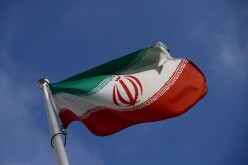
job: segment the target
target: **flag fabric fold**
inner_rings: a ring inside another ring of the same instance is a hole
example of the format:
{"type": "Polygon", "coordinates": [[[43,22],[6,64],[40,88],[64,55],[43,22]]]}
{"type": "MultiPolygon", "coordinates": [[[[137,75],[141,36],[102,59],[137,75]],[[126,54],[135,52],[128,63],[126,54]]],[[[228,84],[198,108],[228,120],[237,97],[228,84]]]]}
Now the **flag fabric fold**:
{"type": "Polygon", "coordinates": [[[63,81],[49,85],[53,96],[58,113],[64,128],[67,128],[70,123],[74,121],[80,121],[93,133],[100,136],[110,135],[132,125],[140,123],[157,121],[175,117],[184,113],[188,110],[202,98],[206,95],[207,91],[206,80],[202,72],[190,60],[179,58],[172,58],[168,52],[167,48],[162,42],[153,45],[122,57],[99,66],[71,77],[63,81]]]}

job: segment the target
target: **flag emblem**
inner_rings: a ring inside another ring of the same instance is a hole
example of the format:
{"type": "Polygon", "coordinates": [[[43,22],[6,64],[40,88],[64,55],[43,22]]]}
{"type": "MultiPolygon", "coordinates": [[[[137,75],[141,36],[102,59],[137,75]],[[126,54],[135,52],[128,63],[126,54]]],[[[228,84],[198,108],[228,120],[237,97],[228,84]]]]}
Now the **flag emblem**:
{"type": "Polygon", "coordinates": [[[139,79],[137,77],[133,76],[118,76],[115,80],[116,82],[113,89],[113,96],[112,96],[114,104],[115,104],[118,106],[122,106],[126,107],[133,106],[138,102],[139,102],[143,92],[143,88],[141,83],[139,79]]]}

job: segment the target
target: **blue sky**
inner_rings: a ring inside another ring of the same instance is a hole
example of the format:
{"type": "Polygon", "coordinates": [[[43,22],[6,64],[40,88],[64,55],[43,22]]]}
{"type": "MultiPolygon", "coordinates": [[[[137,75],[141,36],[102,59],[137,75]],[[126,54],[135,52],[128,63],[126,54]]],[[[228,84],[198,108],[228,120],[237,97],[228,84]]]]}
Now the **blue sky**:
{"type": "Polygon", "coordinates": [[[248,105],[247,101],[248,95],[247,83],[248,79],[248,2],[244,0],[190,0],[186,1],[172,0],[133,1],[129,0],[121,1],[116,0],[54,1],[28,1],[0,0],[0,97],[1,103],[0,114],[0,164],[7,165],[33,165],[56,164],[56,159],[50,144],[50,136],[41,89],[37,85],[37,81],[44,76],[52,82],[56,82],[83,71],[160,41],[168,45],[172,56],[191,59],[205,73],[209,90],[208,95],[189,111],[180,117],[158,122],[137,125],[124,130],[111,136],[103,137],[98,137],[89,132],[82,124],[75,122],[68,127],[68,139],[66,149],[70,164],[101,165],[115,165],[138,164],[149,165],[158,164],[179,165],[183,164],[192,165],[231,165],[235,164],[244,165],[248,164],[248,105]]]}

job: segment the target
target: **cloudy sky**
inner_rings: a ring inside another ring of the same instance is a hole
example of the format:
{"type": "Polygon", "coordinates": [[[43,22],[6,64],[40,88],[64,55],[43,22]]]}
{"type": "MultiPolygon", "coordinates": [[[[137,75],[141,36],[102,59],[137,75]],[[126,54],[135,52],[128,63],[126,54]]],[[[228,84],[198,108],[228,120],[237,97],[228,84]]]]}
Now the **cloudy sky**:
{"type": "Polygon", "coordinates": [[[248,90],[247,86],[248,76],[248,0],[191,0],[185,1],[173,0],[129,0],[121,1],[117,0],[33,1],[1,0],[0,5],[0,128],[0,165],[33,165],[56,164],[55,156],[50,144],[50,137],[42,93],[36,84],[40,78],[45,77],[53,83],[111,60],[122,56],[160,41],[169,46],[171,55],[190,59],[202,70],[206,77],[209,90],[208,95],[189,111],[180,117],[158,122],[137,125],[124,130],[111,136],[99,137],[92,134],[81,124],[76,122],[71,124],[67,129],[68,133],[66,149],[70,164],[101,165],[135,165],[139,164],[148,165],[158,164],[177,165],[185,164],[190,165],[248,165],[248,90]]]}

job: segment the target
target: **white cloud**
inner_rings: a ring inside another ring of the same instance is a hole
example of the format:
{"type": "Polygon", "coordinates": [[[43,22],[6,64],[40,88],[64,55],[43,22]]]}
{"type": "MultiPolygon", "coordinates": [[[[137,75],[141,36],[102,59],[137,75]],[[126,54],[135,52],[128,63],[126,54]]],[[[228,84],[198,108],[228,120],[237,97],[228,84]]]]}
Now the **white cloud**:
{"type": "Polygon", "coordinates": [[[36,94],[32,90],[32,89],[24,86],[19,82],[16,81],[9,76],[6,71],[0,68],[0,91],[1,89],[0,97],[1,101],[0,116],[0,130],[2,131],[0,141],[1,148],[0,153],[0,164],[39,164],[39,162],[50,164],[49,162],[53,162],[52,154],[46,151],[48,147],[44,145],[47,139],[44,136],[35,126],[33,122],[34,118],[32,116],[34,110],[33,108],[36,103],[37,98],[36,94]]]}
{"type": "Polygon", "coordinates": [[[235,21],[236,20],[229,19],[226,23],[226,31],[223,32],[219,34],[217,39],[220,42],[219,49],[216,53],[217,53],[217,56],[215,60],[214,58],[215,70],[216,72],[222,74],[228,75],[232,79],[236,81],[243,81],[246,76],[247,76],[248,72],[248,42],[244,43],[241,43],[245,41],[242,38],[244,34],[241,33],[239,28],[235,21]]]}
{"type": "MultiPolygon", "coordinates": [[[[36,121],[43,117],[36,116],[38,105],[42,105],[41,109],[45,111],[42,98],[42,92],[38,90],[38,86],[30,84],[22,84],[25,78],[21,79],[18,75],[23,72],[20,70],[9,73],[7,69],[0,66],[0,97],[1,103],[0,114],[0,128],[1,132],[0,141],[0,164],[5,165],[18,165],[22,164],[29,165],[33,165],[56,164],[55,155],[50,145],[50,135],[47,124],[41,122],[47,122],[46,117],[41,121],[36,121]],[[47,127],[47,132],[42,131],[41,129],[45,124],[47,127]]],[[[68,149],[68,156],[71,164],[78,164],[83,163],[91,165],[104,165],[103,161],[99,154],[92,149],[86,149],[85,147],[78,143],[76,139],[69,139],[74,141],[68,149]]],[[[9,61],[0,61],[4,63],[9,61]]],[[[11,63],[16,63],[12,61],[11,63]]]]}
{"type": "Polygon", "coordinates": [[[224,74],[228,75],[235,80],[242,81],[244,80],[248,73],[248,44],[247,44],[243,47],[240,46],[236,43],[229,42],[227,41],[228,42],[223,42],[219,55],[216,62],[217,65],[216,65],[215,69],[217,73],[219,72],[219,68],[216,66],[218,66],[223,70],[220,72],[224,72],[224,74]]]}
{"type": "Polygon", "coordinates": [[[210,11],[209,19],[198,24],[189,34],[189,38],[201,45],[205,55],[207,69],[205,70],[205,74],[209,88],[209,92],[213,92],[215,96],[222,100],[230,101],[233,99],[234,95],[238,97],[243,93],[237,91],[238,89],[245,93],[246,87],[246,82],[248,78],[248,40],[246,36],[248,36],[248,25],[246,20],[248,19],[247,9],[242,9],[235,13],[229,12],[224,16],[220,17],[216,17],[216,13],[211,13],[210,11]]]}
{"type": "MultiPolygon", "coordinates": [[[[3,27],[1,33],[2,37],[0,41],[0,100],[1,104],[0,111],[0,129],[1,133],[0,140],[0,165],[43,165],[56,164],[56,160],[54,152],[50,144],[50,134],[45,113],[45,108],[41,91],[38,89],[36,77],[37,73],[33,73],[31,69],[27,69],[27,64],[15,62],[15,54],[12,54],[13,45],[21,30],[22,30],[26,20],[26,14],[22,7],[17,5],[5,10],[6,16],[5,15],[6,21],[2,20],[3,27]],[[39,110],[44,111],[44,116],[39,116],[39,110]]],[[[103,161],[98,152],[94,152],[94,149],[87,149],[74,139],[72,146],[67,146],[69,152],[67,153],[71,164],[80,164],[82,163],[92,165],[104,165],[103,161]],[[79,160],[84,158],[84,161],[79,160]]]]}
{"type": "Polygon", "coordinates": [[[233,15],[227,12],[227,16],[221,20],[218,20],[218,23],[214,18],[212,19],[216,21],[210,21],[201,23],[190,33],[189,37],[201,43],[205,47],[208,52],[204,53],[209,55],[208,56],[209,61],[208,62],[209,69],[211,72],[211,76],[218,78],[227,79],[231,84],[235,82],[242,82],[248,75],[248,40],[246,36],[248,36],[248,24],[243,22],[248,19],[247,11],[243,10],[238,11],[240,12],[233,15]]]}

